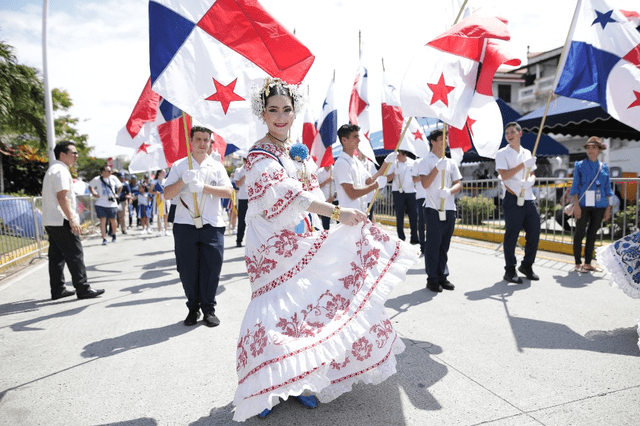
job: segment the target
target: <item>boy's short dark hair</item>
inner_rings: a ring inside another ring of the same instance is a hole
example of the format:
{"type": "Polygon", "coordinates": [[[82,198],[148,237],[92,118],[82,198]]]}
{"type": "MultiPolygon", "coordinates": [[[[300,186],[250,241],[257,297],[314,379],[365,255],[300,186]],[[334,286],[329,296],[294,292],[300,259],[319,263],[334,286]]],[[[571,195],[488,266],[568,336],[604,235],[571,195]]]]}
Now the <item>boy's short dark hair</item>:
{"type": "Polygon", "coordinates": [[[349,123],[350,124],[345,124],[340,127],[337,132],[339,139],[340,143],[342,143],[342,137],[347,138],[354,132],[359,132],[361,128],[357,125],[349,123]]]}
{"type": "Polygon", "coordinates": [[[201,126],[193,126],[191,129],[190,136],[192,139],[196,131],[197,132],[201,132],[208,133],[210,137],[211,136],[213,132],[209,129],[205,127],[201,126]]]}
{"type": "Polygon", "coordinates": [[[443,136],[443,131],[439,129],[436,129],[431,132],[428,137],[429,142],[431,143],[436,142],[438,137],[443,136]]]}

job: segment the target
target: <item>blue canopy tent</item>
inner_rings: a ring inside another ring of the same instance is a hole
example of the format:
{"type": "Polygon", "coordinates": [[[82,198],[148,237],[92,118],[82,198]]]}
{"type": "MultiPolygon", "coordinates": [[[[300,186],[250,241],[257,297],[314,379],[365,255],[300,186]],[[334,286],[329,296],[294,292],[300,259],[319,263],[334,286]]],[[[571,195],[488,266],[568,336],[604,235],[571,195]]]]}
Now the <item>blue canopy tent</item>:
{"type": "MultiPolygon", "coordinates": [[[[559,96],[550,103],[544,127],[543,132],[557,134],[588,137],[593,136],[606,137],[640,141],[640,132],[614,119],[596,103],[583,100],[559,96]]],[[[537,132],[540,126],[545,107],[542,107],[527,114],[516,120],[524,130],[531,132],[537,132]]]]}

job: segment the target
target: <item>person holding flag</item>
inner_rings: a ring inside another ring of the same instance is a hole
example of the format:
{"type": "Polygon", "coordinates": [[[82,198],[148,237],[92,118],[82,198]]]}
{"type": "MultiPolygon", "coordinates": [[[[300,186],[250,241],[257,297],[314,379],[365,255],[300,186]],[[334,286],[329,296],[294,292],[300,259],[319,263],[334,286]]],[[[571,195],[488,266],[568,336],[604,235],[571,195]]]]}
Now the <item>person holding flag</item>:
{"type": "Polygon", "coordinates": [[[539,280],[538,276],[533,272],[532,267],[537,253],[540,231],[540,216],[535,203],[535,196],[532,190],[535,181],[536,157],[532,156],[530,151],[521,146],[522,129],[518,123],[510,122],[505,127],[505,135],[508,145],[498,151],[495,160],[502,184],[502,204],[505,221],[505,232],[503,248],[505,260],[505,273],[503,278],[508,282],[520,284],[522,280],[516,273],[517,260],[515,254],[515,249],[520,231],[524,228],[526,241],[524,258],[518,270],[530,280],[539,280]]]}
{"type": "Polygon", "coordinates": [[[462,187],[460,182],[462,177],[456,163],[444,156],[443,130],[433,130],[428,137],[431,148],[431,152],[420,163],[418,172],[422,186],[426,190],[424,206],[425,221],[427,230],[426,235],[424,260],[427,277],[427,289],[436,292],[442,292],[443,289],[454,290],[454,286],[448,279],[448,252],[455,225],[456,211],[455,201],[453,195],[461,191],[462,187]],[[444,219],[440,216],[441,200],[444,199],[444,203],[446,215],[444,219]],[[442,177],[444,173],[444,186],[442,177]]]}
{"type": "Polygon", "coordinates": [[[216,302],[215,298],[223,261],[225,225],[220,198],[231,198],[233,189],[227,173],[222,164],[206,154],[210,146],[212,131],[205,127],[193,126],[190,135],[192,152],[190,156],[174,163],[165,182],[164,194],[167,201],[176,198],[176,209],[173,227],[175,246],[176,264],[187,299],[188,314],[184,321],[185,326],[195,326],[202,310],[205,324],[210,327],[218,326],[221,322],[215,313],[216,302]]]}
{"type": "MultiPolygon", "coordinates": [[[[396,372],[396,356],[405,348],[387,315],[384,304],[394,285],[403,280],[407,270],[418,258],[417,250],[389,236],[367,219],[364,212],[344,206],[335,206],[325,201],[314,172],[315,168],[307,149],[301,144],[292,146],[288,136],[295,117],[303,108],[303,96],[298,87],[276,78],[267,78],[262,86],[256,87],[252,99],[253,112],[266,123],[269,132],[249,150],[246,167],[246,182],[249,199],[248,205],[245,259],[252,293],[241,327],[237,348],[238,387],[234,399],[234,421],[243,421],[252,416],[266,417],[280,401],[292,397],[306,407],[314,408],[318,401],[328,402],[349,391],[355,382],[380,383],[396,372]],[[317,215],[331,217],[341,223],[328,231],[316,229],[317,215]]],[[[345,146],[352,155],[357,147],[357,139],[349,130],[345,146]]]]}
{"type": "Polygon", "coordinates": [[[398,236],[401,240],[405,240],[404,224],[405,210],[409,218],[410,228],[410,244],[419,244],[417,220],[416,192],[414,182],[414,165],[415,161],[409,156],[409,152],[401,149],[397,153],[397,158],[390,166],[387,173],[387,178],[393,182],[392,187],[393,200],[396,216],[396,228],[398,236]]]}
{"type": "Polygon", "coordinates": [[[388,179],[382,174],[387,167],[381,167],[372,177],[356,155],[360,140],[360,126],[353,124],[344,124],[338,130],[338,137],[343,148],[343,151],[338,158],[334,166],[334,178],[336,183],[337,189],[338,202],[340,206],[354,208],[364,212],[367,210],[367,201],[365,196],[379,188],[381,189],[385,187],[388,179]]]}

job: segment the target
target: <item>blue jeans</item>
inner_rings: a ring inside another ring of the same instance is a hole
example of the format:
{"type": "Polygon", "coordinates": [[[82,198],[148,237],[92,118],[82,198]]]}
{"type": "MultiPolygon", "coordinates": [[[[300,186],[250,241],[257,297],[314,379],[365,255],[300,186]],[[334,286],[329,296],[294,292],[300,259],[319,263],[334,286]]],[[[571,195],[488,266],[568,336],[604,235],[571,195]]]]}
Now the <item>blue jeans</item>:
{"type": "Polygon", "coordinates": [[[425,264],[425,268],[427,275],[427,284],[435,284],[443,282],[447,279],[448,273],[447,265],[448,259],[448,252],[455,225],[456,212],[452,210],[446,210],[446,221],[440,221],[439,216],[439,211],[431,208],[424,208],[427,231],[426,233],[425,264]]]}

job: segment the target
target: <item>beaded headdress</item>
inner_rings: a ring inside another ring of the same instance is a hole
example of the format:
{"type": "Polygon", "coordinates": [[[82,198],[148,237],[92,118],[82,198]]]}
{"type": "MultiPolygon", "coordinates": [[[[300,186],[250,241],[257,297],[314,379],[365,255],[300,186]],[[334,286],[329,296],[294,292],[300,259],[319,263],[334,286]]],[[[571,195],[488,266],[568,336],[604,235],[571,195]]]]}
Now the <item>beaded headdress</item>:
{"type": "Polygon", "coordinates": [[[278,78],[267,77],[262,86],[253,86],[251,93],[251,99],[252,111],[257,117],[262,118],[262,113],[265,109],[266,100],[269,96],[270,93],[277,85],[287,90],[293,100],[293,106],[295,115],[303,111],[306,100],[305,94],[297,85],[289,84],[278,78]]]}

